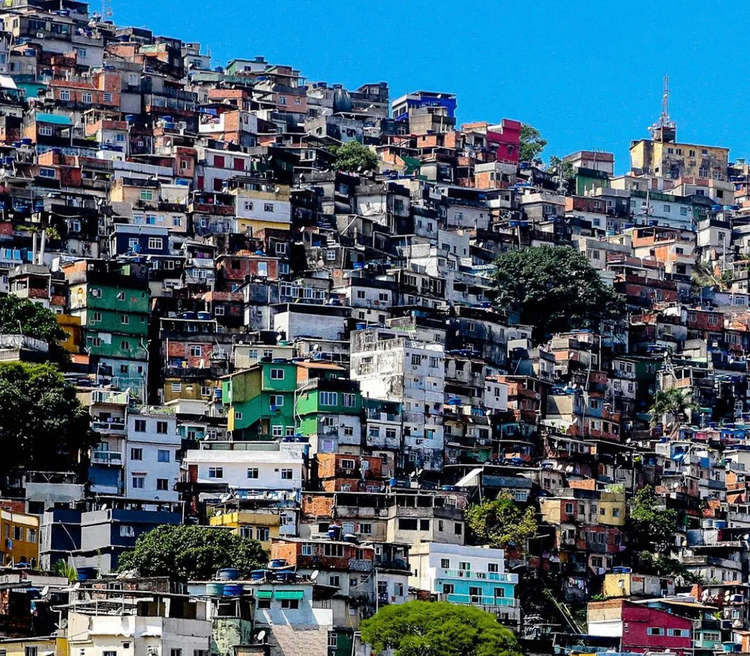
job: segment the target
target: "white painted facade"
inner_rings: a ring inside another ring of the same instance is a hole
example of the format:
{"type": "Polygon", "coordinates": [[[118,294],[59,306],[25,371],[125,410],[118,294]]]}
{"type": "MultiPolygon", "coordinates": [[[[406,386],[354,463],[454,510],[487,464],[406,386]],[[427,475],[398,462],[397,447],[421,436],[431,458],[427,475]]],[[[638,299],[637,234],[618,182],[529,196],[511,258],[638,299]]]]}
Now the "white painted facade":
{"type": "Polygon", "coordinates": [[[176,501],[180,498],[174,487],[179,480],[180,466],[177,457],[177,452],[181,445],[181,439],[177,432],[175,415],[168,413],[129,413],[127,420],[128,437],[125,445],[124,462],[125,460],[124,485],[126,497],[145,500],[176,501]]]}

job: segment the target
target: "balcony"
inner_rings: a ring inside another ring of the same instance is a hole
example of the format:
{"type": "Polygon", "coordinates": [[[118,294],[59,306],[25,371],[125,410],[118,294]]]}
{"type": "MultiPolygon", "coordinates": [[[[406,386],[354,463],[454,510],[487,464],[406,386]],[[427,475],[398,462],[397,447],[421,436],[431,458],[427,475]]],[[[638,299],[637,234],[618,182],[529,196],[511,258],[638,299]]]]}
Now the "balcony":
{"type": "Polygon", "coordinates": [[[91,460],[92,464],[100,464],[114,466],[122,466],[123,460],[122,453],[117,451],[101,450],[93,450],[91,454],[91,460]]]}
{"type": "Polygon", "coordinates": [[[473,580],[484,580],[516,584],[518,583],[518,575],[514,573],[509,573],[487,572],[467,570],[443,569],[438,569],[439,578],[457,578],[473,580]]]}
{"type": "Polygon", "coordinates": [[[105,433],[125,434],[126,430],[126,425],[124,419],[120,418],[109,418],[100,420],[96,419],[91,422],[92,429],[100,433],[105,433]]]}
{"type": "Polygon", "coordinates": [[[502,597],[496,597],[488,595],[449,594],[444,594],[443,598],[450,603],[491,607],[495,607],[518,608],[518,600],[514,598],[502,597]]]}

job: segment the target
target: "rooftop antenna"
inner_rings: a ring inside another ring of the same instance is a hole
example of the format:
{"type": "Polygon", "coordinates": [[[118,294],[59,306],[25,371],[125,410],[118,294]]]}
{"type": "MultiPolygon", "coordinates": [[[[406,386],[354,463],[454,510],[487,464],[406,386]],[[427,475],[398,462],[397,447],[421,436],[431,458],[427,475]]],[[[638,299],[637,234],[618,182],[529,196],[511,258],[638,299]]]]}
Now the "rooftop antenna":
{"type": "Polygon", "coordinates": [[[649,129],[654,140],[673,142],[676,136],[676,124],[671,119],[669,115],[669,75],[665,74],[663,83],[662,106],[662,110],[659,119],[649,129]]]}
{"type": "Polygon", "coordinates": [[[101,21],[106,23],[106,20],[112,17],[111,0],[101,0],[101,21]]]}

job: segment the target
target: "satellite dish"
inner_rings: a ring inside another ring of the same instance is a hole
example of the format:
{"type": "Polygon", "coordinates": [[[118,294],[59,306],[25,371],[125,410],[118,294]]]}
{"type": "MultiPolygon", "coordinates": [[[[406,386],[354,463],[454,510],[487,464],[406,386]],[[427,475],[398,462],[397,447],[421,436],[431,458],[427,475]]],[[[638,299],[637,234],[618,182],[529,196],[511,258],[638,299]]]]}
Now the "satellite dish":
{"type": "Polygon", "coordinates": [[[44,586],[41,591],[41,595],[42,597],[46,597],[49,592],[49,586],[44,586]]]}
{"type": "Polygon", "coordinates": [[[262,642],[265,638],[266,634],[265,630],[262,630],[258,633],[257,638],[258,642],[262,642]]]}
{"type": "Polygon", "coordinates": [[[80,581],[77,581],[73,586],[73,590],[77,591],[78,590],[79,590],[81,586],[80,581]]]}
{"type": "Polygon", "coordinates": [[[310,576],[310,579],[312,582],[316,581],[319,575],[319,569],[318,571],[317,569],[313,571],[310,576]]]}

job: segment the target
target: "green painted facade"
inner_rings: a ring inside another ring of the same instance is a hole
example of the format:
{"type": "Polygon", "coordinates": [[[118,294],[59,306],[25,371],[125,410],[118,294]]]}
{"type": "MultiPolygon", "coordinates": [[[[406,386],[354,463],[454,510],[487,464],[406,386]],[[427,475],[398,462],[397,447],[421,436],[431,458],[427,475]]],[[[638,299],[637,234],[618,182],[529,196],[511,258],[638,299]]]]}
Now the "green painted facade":
{"type": "Polygon", "coordinates": [[[297,395],[296,412],[298,420],[297,428],[299,433],[309,436],[317,434],[320,420],[327,415],[343,415],[360,416],[363,408],[363,399],[357,386],[350,381],[330,379],[319,381],[317,386],[300,391],[297,395]]]}
{"type": "Polygon", "coordinates": [[[296,387],[297,365],[292,362],[261,362],[246,370],[233,374],[222,382],[222,397],[228,408],[228,429],[234,432],[235,437],[246,439],[273,439],[288,435],[294,434],[294,399],[296,387]]]}

